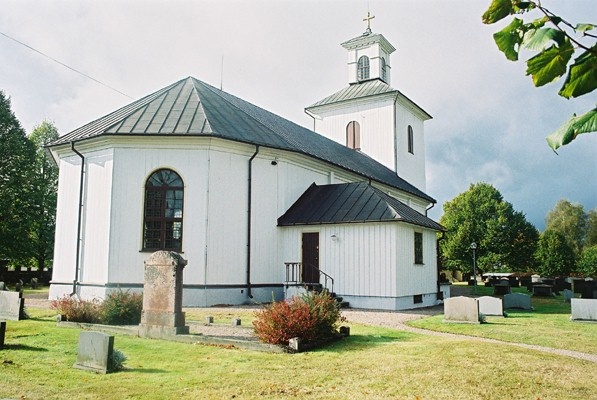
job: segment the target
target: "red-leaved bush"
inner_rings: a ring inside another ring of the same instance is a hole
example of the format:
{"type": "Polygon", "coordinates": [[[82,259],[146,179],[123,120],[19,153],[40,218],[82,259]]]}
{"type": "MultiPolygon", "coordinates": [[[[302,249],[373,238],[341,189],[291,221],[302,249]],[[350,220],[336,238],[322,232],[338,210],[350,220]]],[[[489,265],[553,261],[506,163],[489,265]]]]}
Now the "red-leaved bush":
{"type": "Polygon", "coordinates": [[[59,299],[51,301],[51,308],[56,309],[67,321],[89,323],[97,323],[100,319],[100,307],[101,303],[96,299],[90,301],[80,300],[66,295],[59,299]]]}
{"type": "Polygon", "coordinates": [[[305,343],[313,342],[331,337],[337,333],[340,322],[346,320],[341,315],[338,303],[326,292],[319,293],[309,292],[301,297],[297,296],[285,301],[275,302],[263,309],[255,312],[255,317],[253,324],[256,334],[262,342],[273,344],[287,345],[290,338],[298,337],[305,343]]]}

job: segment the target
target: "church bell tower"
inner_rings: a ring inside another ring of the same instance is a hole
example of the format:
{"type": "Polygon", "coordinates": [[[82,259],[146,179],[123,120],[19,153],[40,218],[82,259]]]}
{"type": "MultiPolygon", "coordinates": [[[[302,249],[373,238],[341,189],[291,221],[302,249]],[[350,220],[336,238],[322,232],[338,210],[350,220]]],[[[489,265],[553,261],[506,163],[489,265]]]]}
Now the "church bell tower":
{"type": "Polygon", "coordinates": [[[305,110],[314,120],[314,131],[350,148],[364,153],[379,162],[422,191],[426,191],[424,133],[423,122],[432,118],[429,114],[398,90],[390,86],[391,70],[390,55],[397,49],[381,34],[372,32],[370,25],[372,17],[369,12],[366,18],[367,28],[364,33],[341,44],[348,53],[348,86],[333,94],[309,106],[305,110]]]}

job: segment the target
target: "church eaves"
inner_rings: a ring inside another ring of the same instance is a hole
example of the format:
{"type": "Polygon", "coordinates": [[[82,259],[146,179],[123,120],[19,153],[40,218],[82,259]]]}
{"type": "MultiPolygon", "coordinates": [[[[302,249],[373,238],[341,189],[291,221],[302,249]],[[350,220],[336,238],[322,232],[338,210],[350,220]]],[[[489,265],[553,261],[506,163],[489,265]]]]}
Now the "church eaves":
{"type": "Polygon", "coordinates": [[[434,199],[398,176],[391,170],[367,156],[339,144],[312,131],[198,80],[192,77],[188,77],[87,124],[61,137],[47,146],[52,147],[102,136],[196,136],[217,137],[234,141],[300,153],[329,163],[434,203],[434,199]]]}

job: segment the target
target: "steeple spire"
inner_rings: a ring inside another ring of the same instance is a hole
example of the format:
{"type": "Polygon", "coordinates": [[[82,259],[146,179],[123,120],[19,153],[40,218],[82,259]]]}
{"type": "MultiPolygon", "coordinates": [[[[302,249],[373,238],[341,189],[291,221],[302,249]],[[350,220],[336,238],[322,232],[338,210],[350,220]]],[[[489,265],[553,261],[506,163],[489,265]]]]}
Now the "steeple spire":
{"type": "Polygon", "coordinates": [[[372,16],[370,12],[368,10],[367,16],[362,20],[367,22],[367,28],[365,34],[369,34],[372,32],[370,27],[371,21],[371,20],[375,18],[375,16],[372,16]]]}

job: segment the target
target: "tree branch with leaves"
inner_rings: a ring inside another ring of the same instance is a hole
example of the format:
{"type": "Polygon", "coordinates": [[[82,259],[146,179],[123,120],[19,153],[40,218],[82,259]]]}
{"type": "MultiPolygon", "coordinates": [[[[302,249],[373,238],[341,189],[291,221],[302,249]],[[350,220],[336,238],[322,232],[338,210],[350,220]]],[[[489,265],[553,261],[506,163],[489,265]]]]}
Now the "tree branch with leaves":
{"type": "MultiPolygon", "coordinates": [[[[535,86],[539,87],[555,81],[565,75],[564,84],[557,94],[568,99],[579,97],[592,92],[597,88],[597,35],[592,32],[597,26],[592,23],[582,23],[574,24],[559,16],[543,6],[540,0],[531,1],[513,0],[492,0],[491,4],[482,17],[483,24],[492,24],[512,16],[512,22],[493,36],[499,50],[503,52],[508,60],[517,61],[522,50],[537,53],[526,61],[527,67],[526,74],[531,76],[535,86]],[[522,17],[532,18],[525,21],[522,17]]],[[[549,146],[554,150],[573,141],[580,133],[597,133],[597,107],[579,116],[574,115],[559,128],[546,138],[549,146]]]]}

